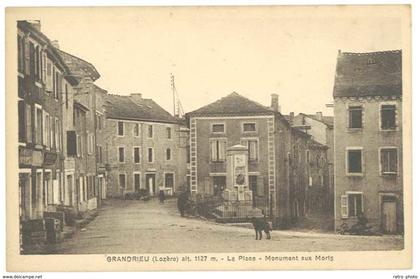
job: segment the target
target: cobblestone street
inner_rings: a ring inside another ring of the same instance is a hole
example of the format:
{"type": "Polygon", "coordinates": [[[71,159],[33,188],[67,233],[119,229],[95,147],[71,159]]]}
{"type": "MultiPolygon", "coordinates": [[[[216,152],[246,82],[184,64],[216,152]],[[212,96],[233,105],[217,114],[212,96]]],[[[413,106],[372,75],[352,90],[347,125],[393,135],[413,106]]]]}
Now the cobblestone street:
{"type": "Polygon", "coordinates": [[[55,253],[62,254],[80,254],[157,253],[238,252],[287,251],[337,251],[360,250],[397,250],[403,248],[404,242],[402,236],[355,236],[289,231],[273,231],[271,240],[254,241],[254,231],[249,228],[226,224],[219,224],[209,221],[193,218],[181,218],[176,209],[176,200],[167,200],[162,206],[157,200],[146,201],[133,201],[111,200],[99,211],[98,217],[72,237],[54,247],[55,253]]]}

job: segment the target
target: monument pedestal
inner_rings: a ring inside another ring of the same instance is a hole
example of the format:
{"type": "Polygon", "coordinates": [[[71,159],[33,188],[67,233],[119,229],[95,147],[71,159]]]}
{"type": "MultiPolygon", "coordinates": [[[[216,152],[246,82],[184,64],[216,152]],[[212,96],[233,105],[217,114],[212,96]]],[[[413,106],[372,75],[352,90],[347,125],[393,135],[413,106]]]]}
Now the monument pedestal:
{"type": "Polygon", "coordinates": [[[246,146],[240,145],[235,145],[227,149],[227,167],[226,188],[223,193],[224,204],[216,208],[215,213],[218,222],[239,222],[247,221],[248,218],[255,217],[263,217],[262,210],[252,207],[252,192],[249,188],[248,173],[248,150],[246,146]]]}

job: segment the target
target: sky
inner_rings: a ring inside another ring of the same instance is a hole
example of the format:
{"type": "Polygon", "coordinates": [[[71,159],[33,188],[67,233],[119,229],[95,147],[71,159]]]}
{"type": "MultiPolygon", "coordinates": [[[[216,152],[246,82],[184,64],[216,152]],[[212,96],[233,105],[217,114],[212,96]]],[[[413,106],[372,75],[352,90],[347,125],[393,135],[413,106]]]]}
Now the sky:
{"type": "Polygon", "coordinates": [[[165,8],[105,9],[85,8],[81,9],[44,11],[37,16],[41,21],[41,30],[52,40],[58,40],[61,49],[92,63],[101,75],[96,84],[114,94],[142,93],[145,98],[151,98],[171,113],[173,109],[170,73],[174,74],[177,91],[185,112],[197,109],[235,91],[268,107],[272,93],[278,94],[282,113],[296,112],[313,113],[321,111],[326,115],[332,115],[332,110],[324,105],[333,101],[332,95],[336,62],[338,51],[363,52],[402,49],[399,19],[385,14],[371,16],[367,13],[341,13],[328,14],[318,9],[297,11],[284,8],[267,8],[258,10],[250,8],[202,8],[165,8]]]}

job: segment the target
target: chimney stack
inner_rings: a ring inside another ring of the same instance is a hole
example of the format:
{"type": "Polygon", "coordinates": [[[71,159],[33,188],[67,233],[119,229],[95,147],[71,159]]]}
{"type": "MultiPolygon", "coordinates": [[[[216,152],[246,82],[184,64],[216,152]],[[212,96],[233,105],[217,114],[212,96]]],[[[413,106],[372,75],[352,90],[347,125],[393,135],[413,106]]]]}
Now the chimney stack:
{"type": "Polygon", "coordinates": [[[323,117],[322,112],[316,112],[316,118],[320,121],[322,121],[323,117]]]}
{"type": "Polygon", "coordinates": [[[29,22],[37,31],[41,32],[41,24],[40,20],[30,20],[26,21],[29,22]]]}
{"type": "Polygon", "coordinates": [[[52,40],[51,42],[52,46],[56,48],[56,49],[60,49],[58,40],[52,40]]]}
{"type": "Polygon", "coordinates": [[[279,112],[280,112],[279,102],[279,98],[278,94],[271,94],[271,107],[274,111],[279,112]]]}
{"type": "Polygon", "coordinates": [[[131,92],[130,97],[132,100],[133,101],[138,105],[141,105],[142,101],[142,94],[140,93],[132,93],[131,92]]]}

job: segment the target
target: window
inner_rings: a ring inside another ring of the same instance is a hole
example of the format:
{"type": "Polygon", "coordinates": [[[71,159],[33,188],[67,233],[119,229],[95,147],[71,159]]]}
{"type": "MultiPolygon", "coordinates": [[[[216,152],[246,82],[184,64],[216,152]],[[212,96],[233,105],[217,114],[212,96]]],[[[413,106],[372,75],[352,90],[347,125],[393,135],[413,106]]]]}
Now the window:
{"type": "Polygon", "coordinates": [[[241,144],[247,147],[248,149],[248,160],[251,161],[257,161],[258,159],[258,140],[256,139],[247,139],[245,140],[241,140],[241,144]]]}
{"type": "Polygon", "coordinates": [[[191,160],[190,155],[191,155],[190,150],[190,146],[187,146],[186,151],[186,155],[187,159],[186,157],[186,163],[190,163],[190,158],[191,160]]]}
{"type": "Polygon", "coordinates": [[[212,124],[211,127],[211,131],[214,133],[223,133],[226,131],[224,130],[225,128],[224,124],[212,124]]]}
{"type": "Polygon", "coordinates": [[[168,148],[166,150],[166,160],[171,160],[171,150],[172,149],[168,148]]]}
{"type": "Polygon", "coordinates": [[[118,127],[118,132],[117,130],[118,136],[124,136],[124,123],[122,121],[118,121],[117,125],[118,127]]]}
{"type": "Polygon", "coordinates": [[[243,123],[243,132],[255,132],[256,130],[256,123],[243,123]]]}
{"type": "Polygon", "coordinates": [[[384,149],[380,149],[380,152],[381,174],[396,174],[397,172],[397,167],[398,169],[397,163],[398,159],[397,158],[397,149],[395,148],[382,148],[384,149]]]}
{"type": "Polygon", "coordinates": [[[126,187],[126,174],[120,173],[119,176],[119,184],[120,188],[125,189],[126,187]]]}
{"type": "Polygon", "coordinates": [[[362,106],[351,106],[353,107],[349,107],[349,128],[362,128],[362,106]]]}
{"type": "Polygon", "coordinates": [[[152,125],[148,125],[148,138],[153,138],[153,126],[152,125]]]}
{"type": "Polygon", "coordinates": [[[152,163],[154,159],[153,156],[154,158],[153,154],[154,156],[153,148],[149,147],[148,150],[148,162],[152,163]]]}
{"type": "Polygon", "coordinates": [[[50,121],[50,117],[48,113],[44,113],[44,135],[43,140],[44,138],[44,144],[45,146],[50,147],[51,145],[51,135],[50,131],[51,127],[50,121]]]}
{"type": "Polygon", "coordinates": [[[102,130],[103,126],[103,116],[99,114],[96,114],[96,124],[97,130],[102,130]]]}
{"type": "Polygon", "coordinates": [[[17,37],[18,47],[18,71],[22,73],[24,72],[24,63],[25,59],[24,55],[25,51],[24,50],[24,39],[20,36],[17,37]]]}
{"type": "Polygon", "coordinates": [[[137,192],[140,188],[140,173],[134,173],[134,188],[137,192]]]}
{"type": "Polygon", "coordinates": [[[396,128],[396,106],[394,105],[382,105],[381,108],[381,129],[384,130],[395,130],[396,128]]]}
{"type": "Polygon", "coordinates": [[[172,188],[173,190],[174,186],[174,174],[172,173],[165,173],[165,188],[172,188]]]}
{"type": "Polygon", "coordinates": [[[32,142],[32,112],[31,105],[27,104],[26,105],[26,113],[25,117],[26,133],[26,141],[28,142],[32,142]]]}
{"type": "Polygon", "coordinates": [[[29,70],[30,68],[30,76],[34,76],[35,74],[35,48],[34,44],[30,42],[29,45],[29,59],[30,65],[29,70]]]}
{"type": "Polygon", "coordinates": [[[139,137],[140,133],[139,125],[140,124],[136,123],[134,125],[134,136],[139,137]]]}
{"type": "Polygon", "coordinates": [[[18,101],[18,138],[19,142],[25,142],[25,105],[24,101],[18,101]]]}
{"type": "Polygon", "coordinates": [[[172,137],[172,129],[169,127],[167,127],[166,130],[167,139],[171,139],[172,137]]]}
{"type": "Polygon", "coordinates": [[[89,133],[88,136],[88,153],[89,155],[93,154],[94,148],[94,135],[91,133],[89,133]]]}
{"type": "Polygon", "coordinates": [[[140,148],[138,147],[134,147],[133,154],[134,163],[139,164],[140,162],[140,148]]]}
{"type": "Polygon", "coordinates": [[[349,216],[352,217],[356,217],[362,213],[362,194],[348,194],[348,198],[349,216]]]}
{"type": "Polygon", "coordinates": [[[102,146],[100,145],[97,146],[97,151],[96,156],[98,164],[99,163],[103,163],[103,159],[102,148],[102,146]]]}
{"type": "Polygon", "coordinates": [[[42,144],[43,140],[42,126],[43,118],[43,112],[41,108],[37,107],[35,109],[36,113],[35,114],[35,140],[36,144],[42,144]]]}
{"type": "Polygon", "coordinates": [[[347,150],[347,173],[350,174],[361,174],[362,172],[362,150],[360,149],[356,149],[358,150],[347,150]]]}
{"type": "Polygon", "coordinates": [[[61,129],[60,125],[59,120],[58,118],[55,118],[55,146],[57,150],[60,150],[60,143],[61,139],[60,138],[61,132],[60,128],[61,129]]]}
{"type": "Polygon", "coordinates": [[[119,161],[120,163],[124,163],[125,161],[125,148],[123,147],[119,147],[118,150],[118,155],[119,161]]]}
{"type": "Polygon", "coordinates": [[[216,162],[225,161],[226,157],[226,140],[215,139],[210,141],[211,155],[211,161],[216,162]]]}

